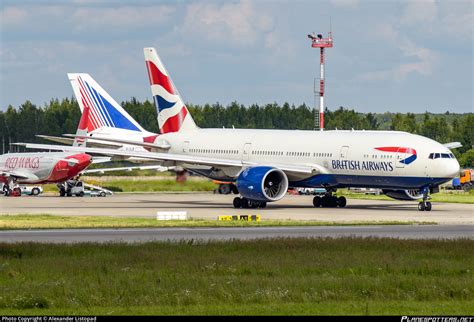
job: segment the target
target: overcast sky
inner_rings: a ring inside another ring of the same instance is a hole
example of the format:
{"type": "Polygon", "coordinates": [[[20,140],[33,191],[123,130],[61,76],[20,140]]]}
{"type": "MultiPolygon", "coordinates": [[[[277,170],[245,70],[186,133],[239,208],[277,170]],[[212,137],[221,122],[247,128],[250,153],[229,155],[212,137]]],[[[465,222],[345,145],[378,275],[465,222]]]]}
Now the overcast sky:
{"type": "Polygon", "coordinates": [[[319,68],[319,51],[311,48],[307,34],[312,32],[328,34],[331,16],[334,47],[326,51],[326,105],[331,109],[343,106],[362,112],[450,112],[473,112],[473,24],[473,1],[379,1],[345,0],[319,1],[106,1],[93,0],[59,1],[44,1],[0,0],[0,110],[11,104],[16,107],[27,99],[40,106],[54,97],[61,98],[73,96],[66,72],[88,72],[119,102],[135,97],[140,100],[151,99],[142,47],[156,47],[175,84],[186,102],[199,104],[219,102],[226,105],[233,101],[245,104],[285,103],[314,105],[313,81],[319,68]]]}

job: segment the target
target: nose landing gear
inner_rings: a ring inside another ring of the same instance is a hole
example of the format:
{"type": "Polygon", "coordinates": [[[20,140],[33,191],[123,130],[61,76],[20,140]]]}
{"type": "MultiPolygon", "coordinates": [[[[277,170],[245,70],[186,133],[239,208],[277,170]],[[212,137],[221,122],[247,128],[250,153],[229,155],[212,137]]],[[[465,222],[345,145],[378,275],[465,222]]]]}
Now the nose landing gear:
{"type": "Polygon", "coordinates": [[[429,188],[424,188],[423,190],[422,188],[423,195],[423,199],[418,205],[418,210],[421,211],[431,211],[432,209],[432,203],[426,200],[430,199],[429,192],[429,188]]]}

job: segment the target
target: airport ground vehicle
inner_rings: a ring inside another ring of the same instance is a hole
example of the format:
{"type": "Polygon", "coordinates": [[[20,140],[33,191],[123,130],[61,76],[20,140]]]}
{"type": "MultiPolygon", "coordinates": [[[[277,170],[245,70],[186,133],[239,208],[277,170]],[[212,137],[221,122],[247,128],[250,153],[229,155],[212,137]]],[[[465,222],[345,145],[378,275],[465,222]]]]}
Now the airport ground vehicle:
{"type": "Polygon", "coordinates": [[[40,194],[44,191],[42,187],[40,186],[19,186],[19,187],[21,190],[21,194],[23,195],[27,195],[36,196],[40,194]]]}
{"type": "Polygon", "coordinates": [[[380,195],[384,193],[379,189],[371,188],[364,188],[352,187],[347,189],[352,192],[356,192],[363,193],[367,195],[380,195]]]}
{"type": "Polygon", "coordinates": [[[464,169],[466,170],[461,170],[460,173],[459,178],[454,178],[452,181],[452,188],[458,190],[462,189],[462,190],[466,191],[470,191],[472,188],[474,184],[473,175],[473,170],[471,169],[464,169]]]}
{"type": "Polygon", "coordinates": [[[299,195],[325,195],[326,191],[326,189],[322,188],[298,188],[296,189],[299,195]]]}
{"type": "Polygon", "coordinates": [[[114,193],[107,189],[100,187],[88,184],[78,180],[68,180],[67,182],[61,183],[57,185],[59,189],[61,197],[68,196],[68,197],[72,196],[81,197],[89,195],[93,197],[97,196],[101,197],[105,197],[114,193]]]}

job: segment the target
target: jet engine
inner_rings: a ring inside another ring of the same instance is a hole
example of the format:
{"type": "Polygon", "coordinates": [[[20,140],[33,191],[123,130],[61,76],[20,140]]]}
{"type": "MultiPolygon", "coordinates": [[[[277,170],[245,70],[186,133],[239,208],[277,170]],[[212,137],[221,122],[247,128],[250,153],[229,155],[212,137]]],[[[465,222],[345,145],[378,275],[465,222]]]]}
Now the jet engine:
{"type": "Polygon", "coordinates": [[[399,200],[415,200],[423,198],[423,195],[420,190],[416,189],[411,189],[407,190],[382,190],[384,194],[394,199],[399,200]]]}
{"type": "Polygon", "coordinates": [[[288,189],[288,179],[285,173],[280,169],[264,166],[257,166],[248,168],[241,172],[237,179],[236,184],[238,190],[243,197],[248,199],[269,202],[280,200],[286,193],[288,189]]]}

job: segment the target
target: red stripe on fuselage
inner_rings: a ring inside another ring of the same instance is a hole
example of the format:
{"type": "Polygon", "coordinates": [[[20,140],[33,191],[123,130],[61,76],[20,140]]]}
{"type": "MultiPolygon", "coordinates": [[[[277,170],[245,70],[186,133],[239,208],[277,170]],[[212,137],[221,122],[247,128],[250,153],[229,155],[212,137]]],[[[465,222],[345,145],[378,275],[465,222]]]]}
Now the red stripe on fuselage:
{"type": "Polygon", "coordinates": [[[417,154],[415,149],[411,148],[403,147],[377,147],[376,150],[387,152],[393,152],[406,153],[417,154]]]}
{"type": "Polygon", "coordinates": [[[171,94],[175,94],[173,87],[169,78],[161,72],[158,68],[154,63],[150,61],[146,61],[146,65],[147,67],[150,84],[151,85],[160,85],[164,88],[171,94]]]}
{"type": "Polygon", "coordinates": [[[183,106],[179,113],[173,116],[168,118],[163,125],[160,130],[162,134],[179,131],[184,120],[187,114],[187,110],[186,106],[183,106]]]}

